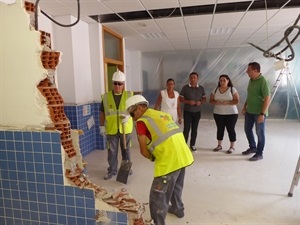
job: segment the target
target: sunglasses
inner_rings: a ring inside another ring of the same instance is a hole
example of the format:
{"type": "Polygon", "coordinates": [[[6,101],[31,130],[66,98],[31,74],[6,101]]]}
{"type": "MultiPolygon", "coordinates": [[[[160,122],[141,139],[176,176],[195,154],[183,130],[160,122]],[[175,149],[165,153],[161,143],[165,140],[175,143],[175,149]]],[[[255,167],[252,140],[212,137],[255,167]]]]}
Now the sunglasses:
{"type": "Polygon", "coordinates": [[[133,106],[135,107],[131,107],[133,108],[129,110],[129,113],[132,118],[134,117],[134,115],[135,111],[139,108],[137,106],[133,106]]]}
{"type": "Polygon", "coordinates": [[[124,83],[118,82],[113,82],[114,85],[122,86],[123,84],[124,83]]]}

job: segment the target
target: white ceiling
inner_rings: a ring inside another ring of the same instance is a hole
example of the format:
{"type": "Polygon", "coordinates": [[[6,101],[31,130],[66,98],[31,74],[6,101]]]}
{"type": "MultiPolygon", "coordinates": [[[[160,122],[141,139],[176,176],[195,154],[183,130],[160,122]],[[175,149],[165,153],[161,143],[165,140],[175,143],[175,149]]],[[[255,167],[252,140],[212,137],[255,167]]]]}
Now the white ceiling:
{"type": "MultiPolygon", "coordinates": [[[[284,32],[288,27],[294,24],[299,15],[300,11],[300,0],[296,0],[299,2],[299,7],[295,8],[285,8],[284,6],[278,9],[270,9],[265,4],[265,9],[253,11],[231,12],[211,14],[173,17],[171,14],[154,19],[103,23],[104,25],[119,34],[125,38],[126,49],[130,50],[145,51],[170,51],[186,49],[220,48],[227,47],[232,47],[249,46],[249,42],[266,49],[272,46],[283,38],[284,32]],[[152,34],[163,36],[160,38],[146,38],[143,36],[152,34]]],[[[258,1],[266,3],[266,0],[177,0],[80,0],[80,19],[88,23],[97,23],[88,16],[93,15],[118,14],[126,12],[143,11],[148,11],[166,8],[181,8],[189,6],[210,5],[214,5],[223,3],[242,2],[249,3],[249,8],[251,8],[251,4],[258,1]]],[[[72,15],[77,18],[77,0],[40,0],[39,7],[42,11],[52,16],[72,15]]],[[[295,28],[290,36],[290,40],[300,31],[295,28]]],[[[284,0],[287,4],[292,0],[284,0]]],[[[35,3],[35,0],[28,1],[35,3]]]]}

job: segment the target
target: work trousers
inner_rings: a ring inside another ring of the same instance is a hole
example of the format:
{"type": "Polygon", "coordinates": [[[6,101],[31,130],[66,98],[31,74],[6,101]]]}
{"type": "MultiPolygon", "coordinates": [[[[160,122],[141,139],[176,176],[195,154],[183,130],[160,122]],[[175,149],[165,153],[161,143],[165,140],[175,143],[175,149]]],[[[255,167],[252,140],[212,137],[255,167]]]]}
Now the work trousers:
{"type": "Polygon", "coordinates": [[[184,206],[182,202],[182,193],[184,182],[185,172],[185,168],[182,168],[166,175],[154,178],[151,188],[150,193],[150,198],[149,203],[150,213],[151,217],[156,225],[165,225],[165,220],[169,207],[169,202],[171,202],[171,206],[174,210],[179,211],[184,211],[184,206]]]}
{"type": "Polygon", "coordinates": [[[124,147],[123,134],[118,133],[114,135],[107,135],[108,157],[107,155],[107,158],[109,166],[108,169],[108,173],[111,173],[116,175],[118,170],[118,156],[119,144],[121,148],[122,157],[122,160],[126,160],[131,161],[130,152],[130,148],[131,134],[127,134],[125,135],[126,139],[126,150],[124,147]]]}

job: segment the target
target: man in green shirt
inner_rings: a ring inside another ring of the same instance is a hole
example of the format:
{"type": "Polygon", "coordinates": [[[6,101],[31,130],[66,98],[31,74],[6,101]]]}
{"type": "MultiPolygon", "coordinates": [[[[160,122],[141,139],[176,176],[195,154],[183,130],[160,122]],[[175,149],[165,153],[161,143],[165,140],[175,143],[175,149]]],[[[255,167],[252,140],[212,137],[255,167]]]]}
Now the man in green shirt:
{"type": "Polygon", "coordinates": [[[268,113],[268,109],[270,102],[271,97],[270,94],[270,86],[268,81],[262,75],[260,71],[260,64],[256,62],[252,62],[248,64],[247,73],[250,79],[248,84],[247,93],[247,98],[242,111],[245,116],[244,128],[245,132],[249,145],[249,147],[246,151],[242,152],[243,155],[247,155],[252,153],[256,153],[248,160],[255,161],[263,159],[263,152],[265,144],[265,120],[268,113]],[[257,145],[254,137],[253,130],[254,124],[256,129],[257,141],[257,145]]]}

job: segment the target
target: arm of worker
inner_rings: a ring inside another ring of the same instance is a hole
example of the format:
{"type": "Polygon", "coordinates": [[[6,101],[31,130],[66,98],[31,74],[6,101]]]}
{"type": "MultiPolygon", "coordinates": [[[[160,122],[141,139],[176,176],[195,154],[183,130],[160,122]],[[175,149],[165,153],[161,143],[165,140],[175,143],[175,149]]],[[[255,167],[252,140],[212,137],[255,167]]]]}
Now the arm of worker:
{"type": "Polygon", "coordinates": [[[156,110],[160,110],[161,103],[162,101],[162,97],[161,92],[160,92],[157,99],[154,109],[156,110]]]}
{"type": "Polygon", "coordinates": [[[147,144],[146,144],[147,139],[146,135],[138,135],[138,139],[140,150],[141,155],[142,155],[146,158],[152,161],[154,161],[150,158],[154,157],[152,155],[147,148],[147,144]]]}

